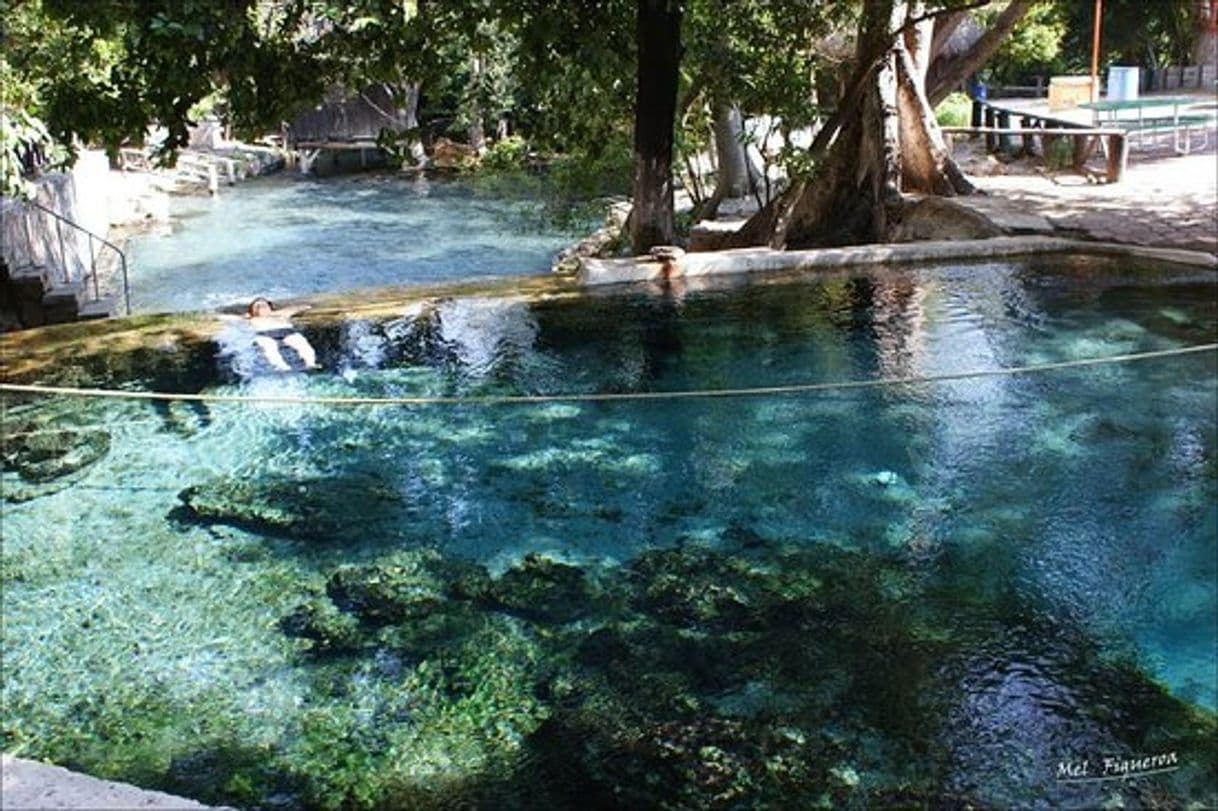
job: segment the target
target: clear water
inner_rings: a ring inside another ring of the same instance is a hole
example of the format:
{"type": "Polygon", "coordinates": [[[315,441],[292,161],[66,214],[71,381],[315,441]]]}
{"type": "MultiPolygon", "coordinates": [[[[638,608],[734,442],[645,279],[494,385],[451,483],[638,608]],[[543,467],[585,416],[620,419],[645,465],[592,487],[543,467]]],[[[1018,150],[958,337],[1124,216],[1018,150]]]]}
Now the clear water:
{"type": "Polygon", "coordinates": [[[534,202],[476,193],[469,185],[458,181],[407,179],[391,174],[366,174],[323,179],[285,174],[250,181],[211,197],[173,197],[173,227],[134,236],[127,244],[133,312],[169,312],[214,309],[265,295],[273,300],[314,293],[395,284],[429,283],[547,271],[555,253],[573,240],[571,235],[547,226],[534,202]]]}
{"type": "MultiPolygon", "coordinates": [[[[780,396],[483,406],[152,405],[8,399],[6,432],[104,425],[109,452],[65,481],[31,482],[5,471],[4,542],[5,748],[244,807],[383,807],[409,784],[416,807],[440,807],[485,782],[498,800],[471,800],[482,807],[581,807],[579,797],[629,797],[631,806],[724,807],[813,802],[859,807],[963,804],[1030,807],[1215,803],[1214,715],[1218,677],[1218,359],[1211,353],[1046,373],[780,396]],[[421,617],[383,630],[359,654],[323,655],[281,631],[283,617],[323,592],[336,568],[425,547],[507,578],[530,552],[584,567],[609,584],[575,622],[479,603],[480,628],[437,653],[391,635],[417,632],[421,617]],[[630,621],[596,619],[621,589],[643,588],[646,607],[681,583],[651,578],[641,560],[658,547],[710,558],[685,572],[696,600],[731,601],[745,587],[717,568],[756,558],[767,577],[814,578],[825,602],[812,611],[734,624],[723,614],[632,613],[630,621]],[[1060,782],[1059,765],[1169,755],[1178,769],[1126,781],[1060,782]],[[236,490],[229,515],[182,516],[190,488],[236,490]],[[253,762],[276,765],[275,779],[236,778],[253,762]],[[607,636],[635,659],[592,655],[607,636]],[[605,731],[620,715],[633,732],[605,731]]],[[[1218,316],[1215,276],[1058,258],[1025,264],[864,271],[755,281],[673,298],[635,289],[536,303],[513,297],[454,299],[406,306],[398,318],[311,327],[323,373],[267,375],[238,330],[190,358],[154,352],[133,370],[75,369],[73,379],[130,387],[252,395],[448,395],[679,391],[938,374],[1186,346],[1214,341],[1218,316]]]]}

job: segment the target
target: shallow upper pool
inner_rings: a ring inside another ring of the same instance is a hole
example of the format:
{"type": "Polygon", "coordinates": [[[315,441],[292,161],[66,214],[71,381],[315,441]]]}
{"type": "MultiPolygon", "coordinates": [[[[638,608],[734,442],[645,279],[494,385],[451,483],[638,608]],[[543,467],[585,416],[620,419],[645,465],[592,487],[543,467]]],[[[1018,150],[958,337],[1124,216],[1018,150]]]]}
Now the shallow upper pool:
{"type": "Polygon", "coordinates": [[[554,254],[572,240],[571,235],[547,226],[535,202],[476,192],[469,184],[450,180],[409,179],[393,174],[369,174],[323,179],[285,174],[224,188],[216,197],[174,197],[170,227],[135,236],[127,242],[133,312],[165,312],[208,309],[249,300],[258,295],[278,298],[383,285],[454,281],[472,277],[538,273],[548,270],[554,254]]]}
{"type": "Polygon", "coordinates": [[[261,398],[261,402],[152,403],[6,396],[3,578],[5,749],[243,807],[1062,807],[1214,805],[1218,773],[1214,712],[1218,659],[1218,433],[1214,351],[979,378],[962,373],[1187,348],[1216,340],[1216,276],[1053,256],[1028,262],[760,277],[678,296],[627,287],[584,297],[438,298],[403,306],[390,317],[307,324],[322,372],[269,374],[239,323],[186,353],[153,341],[126,363],[112,357],[40,373],[59,382],[261,398]],[[311,399],[572,394],[648,394],[647,400],[341,405],[311,399]],[[924,382],[717,397],[728,389],[926,377],[924,382]]]}

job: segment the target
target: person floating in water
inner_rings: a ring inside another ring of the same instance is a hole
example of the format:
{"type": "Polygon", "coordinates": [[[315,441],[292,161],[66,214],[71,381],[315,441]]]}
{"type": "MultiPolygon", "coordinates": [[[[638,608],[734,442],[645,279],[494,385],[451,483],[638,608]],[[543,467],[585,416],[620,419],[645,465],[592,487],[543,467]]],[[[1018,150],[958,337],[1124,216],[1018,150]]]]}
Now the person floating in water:
{"type": "Polygon", "coordinates": [[[249,303],[246,316],[255,332],[254,340],[269,364],[279,371],[290,371],[292,367],[283,356],[280,346],[286,346],[295,352],[307,370],[317,368],[316,352],[305,337],[290,323],[291,316],[310,308],[306,305],[276,310],[268,299],[259,296],[249,303]]]}

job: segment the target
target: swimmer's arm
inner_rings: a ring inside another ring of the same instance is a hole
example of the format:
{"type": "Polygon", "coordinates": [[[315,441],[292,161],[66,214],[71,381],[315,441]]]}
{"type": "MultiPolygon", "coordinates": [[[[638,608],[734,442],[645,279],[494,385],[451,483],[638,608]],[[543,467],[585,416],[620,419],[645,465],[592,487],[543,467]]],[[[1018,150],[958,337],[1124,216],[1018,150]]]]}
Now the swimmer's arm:
{"type": "Polygon", "coordinates": [[[311,305],[306,304],[302,305],[280,308],[273,311],[273,315],[278,317],[289,318],[301,312],[311,309],[311,305]]]}

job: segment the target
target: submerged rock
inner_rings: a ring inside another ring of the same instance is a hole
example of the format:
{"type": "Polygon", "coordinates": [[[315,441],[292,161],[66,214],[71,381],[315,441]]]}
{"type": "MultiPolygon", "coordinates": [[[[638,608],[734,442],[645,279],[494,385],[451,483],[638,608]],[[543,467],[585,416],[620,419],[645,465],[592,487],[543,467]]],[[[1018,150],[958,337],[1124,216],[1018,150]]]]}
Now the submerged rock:
{"type": "Polygon", "coordinates": [[[490,590],[490,596],[497,605],[522,616],[552,622],[569,622],[586,614],[596,606],[597,590],[581,568],[557,561],[544,555],[529,553],[522,561],[495,580],[490,590]]]}
{"type": "Polygon", "coordinates": [[[332,572],[326,587],[327,594],[338,608],[359,617],[361,621],[373,625],[382,625],[420,617],[437,611],[450,601],[478,599],[486,593],[490,581],[483,568],[474,564],[443,556],[434,550],[413,550],[392,556],[384,562],[365,566],[343,566],[332,572]]]}
{"type": "Polygon", "coordinates": [[[184,509],[180,514],[191,520],[208,524],[223,524],[261,533],[313,540],[359,539],[367,536],[369,523],[382,516],[405,518],[402,514],[406,506],[400,493],[379,477],[363,474],[299,478],[271,476],[253,480],[219,480],[189,487],[178,493],[184,509]]]}
{"type": "Polygon", "coordinates": [[[341,612],[330,601],[318,599],[302,605],[280,620],[279,627],[286,636],[308,639],[316,643],[317,649],[325,651],[342,651],[358,648],[362,640],[356,619],[349,614],[341,612]]]}
{"type": "MultiPolygon", "coordinates": [[[[1048,804],[1066,799],[1047,770],[1030,788],[991,767],[1052,751],[1154,751],[1175,747],[1193,764],[1211,764],[1213,719],[1168,696],[1128,662],[1103,662],[1085,630],[1041,615],[1008,593],[968,590],[911,574],[902,555],[849,551],[827,544],[783,544],[748,536],[735,552],[695,545],[648,551],[624,565],[581,567],[534,553],[494,580],[481,567],[428,549],[397,553],[371,565],[337,567],[329,577],[326,596],[302,606],[280,621],[285,633],[314,640],[316,651],[352,654],[311,659],[339,689],[326,699],[353,716],[318,738],[320,746],[368,746],[369,765],[339,780],[376,787],[355,807],[448,807],[428,790],[478,771],[471,807],[628,807],[670,809],[877,807],[913,797],[917,806],[1048,804]],[[973,702],[997,700],[1024,658],[1040,663],[1021,679],[1069,713],[1040,708],[1036,723],[1011,730],[1002,711],[977,714],[973,702]],[[375,752],[409,753],[414,772],[403,774],[375,752]],[[1016,662],[1002,680],[988,681],[989,671],[1016,662]],[[380,658],[398,663],[386,676],[380,658]],[[357,702],[351,691],[375,691],[357,702]],[[961,747],[982,755],[960,759],[961,747]]],[[[1215,766],[1194,765],[1165,796],[1183,796],[1212,778],[1215,766]]],[[[1137,806],[1154,805],[1152,796],[1131,788],[1126,798],[1137,806]]]]}
{"type": "Polygon", "coordinates": [[[782,560],[768,561],[693,547],[649,551],[639,556],[631,565],[640,585],[635,594],[636,606],[668,621],[730,630],[760,627],[775,616],[799,610],[798,605],[815,595],[821,582],[804,564],[787,567],[782,560]]]}
{"type": "Polygon", "coordinates": [[[7,426],[2,457],[4,471],[17,474],[15,480],[5,483],[4,499],[19,502],[56,492],[79,478],[78,474],[105,456],[110,448],[110,433],[102,428],[47,425],[33,420],[7,426]]]}

